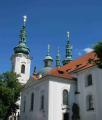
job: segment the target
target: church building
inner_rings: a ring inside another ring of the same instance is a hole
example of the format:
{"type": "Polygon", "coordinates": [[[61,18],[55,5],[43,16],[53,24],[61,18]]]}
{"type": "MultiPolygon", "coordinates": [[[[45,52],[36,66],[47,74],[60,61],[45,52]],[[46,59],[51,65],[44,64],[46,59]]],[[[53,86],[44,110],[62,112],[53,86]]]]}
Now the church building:
{"type": "Polygon", "coordinates": [[[67,33],[67,37],[66,50],[65,57],[62,62],[64,66],[61,66],[60,55],[59,50],[58,48],[58,53],[56,56],[56,66],[54,69],[52,66],[54,60],[50,54],[50,47],[48,44],[48,52],[43,61],[44,61],[44,68],[36,72],[36,68],[34,69],[34,73],[32,74],[30,78],[30,68],[31,60],[30,51],[26,43],[26,24],[25,26],[26,19],[24,19],[24,24],[21,30],[20,35],[20,39],[19,43],[14,49],[14,53],[12,56],[12,70],[16,73],[21,75],[19,79],[20,83],[24,85],[24,87],[21,92],[20,115],[20,120],[102,120],[102,103],[101,105],[102,97],[102,69],[98,68],[96,64],[92,61],[98,58],[97,57],[95,53],[91,52],[82,56],[75,60],[72,59],[72,48],[70,42],[70,35],[68,31],[67,33]]]}

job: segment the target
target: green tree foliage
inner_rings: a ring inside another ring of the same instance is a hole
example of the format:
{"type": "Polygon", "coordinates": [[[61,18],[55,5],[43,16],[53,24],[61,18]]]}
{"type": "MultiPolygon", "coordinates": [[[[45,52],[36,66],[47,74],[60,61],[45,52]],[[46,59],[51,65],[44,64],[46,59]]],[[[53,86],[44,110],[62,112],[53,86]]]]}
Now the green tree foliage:
{"type": "Polygon", "coordinates": [[[98,42],[94,47],[94,50],[97,55],[98,59],[96,61],[96,65],[97,63],[98,67],[102,69],[102,41],[98,42]]]}
{"type": "Polygon", "coordinates": [[[21,89],[22,87],[20,83],[19,83],[17,78],[20,76],[16,75],[16,73],[10,72],[6,72],[2,74],[0,74],[0,118],[4,119],[2,120],[7,120],[10,115],[14,113],[15,113],[18,108],[18,104],[17,106],[16,102],[19,98],[21,89]]]}

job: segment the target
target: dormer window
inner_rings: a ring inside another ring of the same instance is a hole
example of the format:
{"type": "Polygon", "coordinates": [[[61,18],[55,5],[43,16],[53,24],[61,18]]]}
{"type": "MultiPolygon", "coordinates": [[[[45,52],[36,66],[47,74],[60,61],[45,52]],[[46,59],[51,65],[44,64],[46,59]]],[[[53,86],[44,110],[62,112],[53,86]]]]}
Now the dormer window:
{"type": "Polygon", "coordinates": [[[58,70],[59,75],[60,74],[64,74],[64,71],[62,71],[58,70]]]}
{"type": "Polygon", "coordinates": [[[78,67],[82,65],[83,64],[77,64],[76,67],[78,67]]]}
{"type": "Polygon", "coordinates": [[[24,74],[25,72],[25,65],[23,65],[25,64],[21,65],[21,73],[24,74]]]}

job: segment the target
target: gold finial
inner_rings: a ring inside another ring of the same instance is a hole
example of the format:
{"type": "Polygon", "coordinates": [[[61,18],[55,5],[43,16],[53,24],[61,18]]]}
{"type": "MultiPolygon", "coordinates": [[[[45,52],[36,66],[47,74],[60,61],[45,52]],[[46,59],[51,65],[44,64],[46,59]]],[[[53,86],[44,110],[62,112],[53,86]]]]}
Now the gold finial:
{"type": "Polygon", "coordinates": [[[60,50],[58,46],[57,51],[58,57],[60,54],[60,50]]]}
{"type": "Polygon", "coordinates": [[[50,44],[48,44],[48,55],[50,55],[50,44]]]}
{"type": "Polygon", "coordinates": [[[70,33],[71,32],[67,32],[67,37],[69,41],[70,33]]]}
{"type": "Polygon", "coordinates": [[[23,16],[24,26],[25,26],[27,20],[27,16],[23,16]]]}

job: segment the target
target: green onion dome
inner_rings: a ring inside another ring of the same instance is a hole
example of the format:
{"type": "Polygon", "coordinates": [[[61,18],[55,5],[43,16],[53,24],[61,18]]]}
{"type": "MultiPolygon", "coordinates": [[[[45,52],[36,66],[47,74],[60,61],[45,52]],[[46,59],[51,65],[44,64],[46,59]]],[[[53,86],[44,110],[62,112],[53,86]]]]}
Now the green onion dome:
{"type": "Polygon", "coordinates": [[[21,43],[14,48],[14,53],[20,53],[29,54],[30,50],[29,49],[26,45],[25,43],[21,43]]]}
{"type": "Polygon", "coordinates": [[[53,61],[53,59],[50,55],[46,55],[48,56],[45,56],[44,61],[48,61],[49,60],[53,61]]]}

